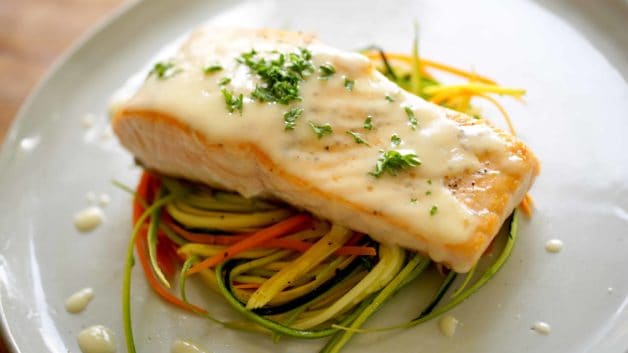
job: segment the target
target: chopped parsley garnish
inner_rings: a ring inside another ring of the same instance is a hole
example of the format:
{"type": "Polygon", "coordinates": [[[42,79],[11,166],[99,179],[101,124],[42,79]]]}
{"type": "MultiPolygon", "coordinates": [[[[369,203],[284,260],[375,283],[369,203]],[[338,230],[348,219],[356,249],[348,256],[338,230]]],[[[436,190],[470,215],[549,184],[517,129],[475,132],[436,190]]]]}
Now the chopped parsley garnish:
{"type": "Polygon", "coordinates": [[[410,107],[406,106],[407,107],[404,107],[405,112],[408,118],[408,122],[412,130],[416,130],[417,126],[418,126],[418,122],[415,116],[414,112],[410,107]]]}
{"type": "Polygon", "coordinates": [[[400,145],[402,141],[400,137],[396,134],[393,134],[390,139],[392,144],[395,146],[396,146],[400,145]]]}
{"type": "Polygon", "coordinates": [[[221,87],[222,86],[229,84],[231,82],[231,78],[227,77],[222,78],[218,83],[221,87]]]}
{"type": "Polygon", "coordinates": [[[410,201],[411,203],[415,204],[419,201],[418,200],[415,196],[414,198],[411,198],[410,201]]]}
{"type": "Polygon", "coordinates": [[[330,64],[324,64],[319,67],[320,76],[319,77],[320,80],[328,80],[332,75],[336,73],[336,71],[334,67],[330,64]]]}
{"type": "Polygon", "coordinates": [[[209,65],[204,67],[203,70],[204,74],[209,75],[213,73],[223,70],[223,67],[219,65],[215,64],[217,65],[209,65]]]}
{"type": "Polygon", "coordinates": [[[162,80],[167,79],[177,74],[183,70],[175,67],[173,62],[168,61],[166,62],[157,62],[149,72],[147,78],[151,77],[151,76],[155,75],[157,79],[162,80]]]}
{"type": "Polygon", "coordinates": [[[368,130],[372,130],[373,129],[372,120],[372,116],[370,115],[368,115],[363,124],[364,129],[368,130]]]}
{"type": "Polygon", "coordinates": [[[430,186],[432,184],[432,180],[430,179],[428,179],[427,182],[430,186]]]}
{"type": "Polygon", "coordinates": [[[431,195],[433,193],[430,191],[426,191],[425,194],[427,196],[431,195]]]}
{"type": "MultiPolygon", "coordinates": [[[[252,61],[253,57],[254,57],[259,53],[254,49],[251,50],[251,51],[244,53],[243,52],[239,58],[236,58],[236,61],[240,63],[245,64],[250,61],[252,61]]],[[[247,66],[249,66],[248,63],[247,66]]]]}
{"type": "Polygon", "coordinates": [[[361,134],[353,131],[346,131],[347,134],[353,137],[355,143],[359,144],[363,144],[370,147],[370,146],[361,136],[361,134]]]}
{"type": "Polygon", "coordinates": [[[315,70],[311,60],[313,55],[306,49],[302,48],[298,52],[294,52],[286,54],[282,53],[272,53],[275,55],[273,59],[258,57],[258,53],[254,50],[247,53],[243,53],[238,59],[239,62],[249,67],[253,73],[257,75],[261,80],[262,84],[256,86],[251,97],[261,102],[275,102],[286,105],[292,102],[301,100],[299,89],[300,82],[306,78],[315,70]]]}
{"type": "Polygon", "coordinates": [[[229,112],[239,111],[241,115],[243,108],[243,94],[239,94],[238,96],[234,96],[233,92],[228,91],[228,90],[223,88],[221,91],[225,100],[226,105],[229,112]]]}
{"type": "Polygon", "coordinates": [[[303,111],[303,109],[298,107],[296,107],[289,110],[283,115],[284,119],[285,130],[293,130],[296,126],[296,120],[302,115],[303,111]]]}
{"type": "Polygon", "coordinates": [[[386,95],[385,98],[388,102],[394,102],[395,100],[395,98],[389,95],[386,95]]]}
{"type": "Polygon", "coordinates": [[[413,151],[403,150],[390,150],[382,153],[377,161],[374,171],[368,173],[377,178],[381,177],[384,173],[388,173],[389,175],[396,176],[401,171],[419,166],[421,163],[417,156],[413,151]]]}
{"type": "Polygon", "coordinates": [[[438,211],[438,207],[435,205],[431,207],[430,211],[429,211],[431,216],[434,216],[438,211]]]}
{"type": "Polygon", "coordinates": [[[309,124],[314,132],[315,132],[318,138],[320,139],[326,135],[329,135],[333,133],[333,129],[329,123],[323,124],[318,124],[312,121],[309,121],[309,124]]]}
{"type": "Polygon", "coordinates": [[[354,85],[355,85],[355,81],[347,78],[345,76],[344,82],[344,86],[349,92],[353,91],[354,85]]]}

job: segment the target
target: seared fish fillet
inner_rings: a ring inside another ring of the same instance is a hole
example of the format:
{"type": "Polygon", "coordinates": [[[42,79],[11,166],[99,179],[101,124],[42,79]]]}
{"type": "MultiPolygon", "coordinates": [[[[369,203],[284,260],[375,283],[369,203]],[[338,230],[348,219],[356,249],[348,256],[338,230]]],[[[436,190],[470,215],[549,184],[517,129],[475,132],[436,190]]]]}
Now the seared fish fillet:
{"type": "Polygon", "coordinates": [[[537,160],[529,149],[518,139],[479,120],[432,104],[401,89],[378,72],[365,56],[328,47],[307,34],[266,30],[204,28],[192,33],[171,60],[157,64],[134,95],[114,109],[113,127],[122,144],[148,169],[236,191],[246,196],[274,197],[355,230],[366,233],[378,241],[397,244],[421,252],[459,272],[466,272],[475,264],[506,218],[523,198],[539,169],[537,160]]]}

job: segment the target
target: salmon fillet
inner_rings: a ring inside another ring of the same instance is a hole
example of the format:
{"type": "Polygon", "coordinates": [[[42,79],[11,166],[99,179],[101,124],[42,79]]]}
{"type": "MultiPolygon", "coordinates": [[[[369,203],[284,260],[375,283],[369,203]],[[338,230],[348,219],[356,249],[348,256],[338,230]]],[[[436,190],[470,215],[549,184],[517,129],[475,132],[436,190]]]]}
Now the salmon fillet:
{"type": "Polygon", "coordinates": [[[369,235],[380,242],[394,243],[421,252],[459,272],[466,272],[475,264],[508,216],[528,191],[539,169],[538,162],[527,146],[516,138],[478,119],[434,105],[401,89],[378,72],[368,59],[356,53],[342,51],[322,44],[312,35],[271,30],[201,28],[190,35],[172,58],[156,66],[133,95],[115,108],[112,125],[121,143],[147,168],[166,174],[236,191],[248,197],[256,196],[277,198],[316,215],[369,235]],[[296,77],[291,86],[296,92],[273,86],[276,72],[263,71],[273,65],[296,77]]]}

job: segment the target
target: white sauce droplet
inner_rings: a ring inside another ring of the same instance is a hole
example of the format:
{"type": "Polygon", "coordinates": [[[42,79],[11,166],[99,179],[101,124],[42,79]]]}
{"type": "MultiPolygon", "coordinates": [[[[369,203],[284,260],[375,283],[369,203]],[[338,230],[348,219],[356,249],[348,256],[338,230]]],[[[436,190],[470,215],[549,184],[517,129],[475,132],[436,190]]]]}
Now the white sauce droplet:
{"type": "Polygon", "coordinates": [[[439,328],[442,334],[448,337],[452,337],[454,335],[459,322],[456,318],[450,315],[446,315],[439,320],[439,328]]]}
{"type": "Polygon", "coordinates": [[[82,353],[115,353],[116,351],[115,337],[112,331],[106,327],[101,325],[97,325],[86,328],[78,334],[78,343],[82,353]]]}
{"type": "Polygon", "coordinates": [[[102,223],[104,218],[104,214],[100,208],[91,206],[79,212],[74,215],[74,224],[77,229],[82,232],[90,231],[94,229],[102,223]]]}
{"type": "Polygon", "coordinates": [[[196,344],[185,340],[178,339],[176,340],[175,340],[171,347],[171,353],[207,353],[207,351],[201,348],[196,344]]]}
{"type": "Polygon", "coordinates": [[[85,288],[76,292],[66,299],[65,304],[65,308],[67,312],[74,313],[78,313],[84,310],[88,304],[94,297],[94,293],[92,288],[85,288]]]}
{"type": "Polygon", "coordinates": [[[563,246],[563,242],[561,240],[557,239],[549,239],[545,244],[545,250],[548,252],[553,253],[557,253],[561,251],[563,246]]]}
{"type": "Polygon", "coordinates": [[[534,323],[532,327],[533,330],[541,334],[546,335],[550,333],[551,331],[551,327],[548,323],[539,321],[535,323],[534,323]]]}
{"type": "Polygon", "coordinates": [[[109,195],[104,193],[102,194],[101,194],[98,200],[99,205],[105,207],[103,206],[107,206],[110,203],[111,199],[109,195]]]}
{"type": "Polygon", "coordinates": [[[94,125],[96,118],[94,114],[89,113],[85,115],[82,120],[82,126],[85,128],[90,128],[94,125]]]}
{"type": "Polygon", "coordinates": [[[614,287],[608,287],[607,290],[609,294],[612,293],[614,289],[612,288],[614,287]]]}

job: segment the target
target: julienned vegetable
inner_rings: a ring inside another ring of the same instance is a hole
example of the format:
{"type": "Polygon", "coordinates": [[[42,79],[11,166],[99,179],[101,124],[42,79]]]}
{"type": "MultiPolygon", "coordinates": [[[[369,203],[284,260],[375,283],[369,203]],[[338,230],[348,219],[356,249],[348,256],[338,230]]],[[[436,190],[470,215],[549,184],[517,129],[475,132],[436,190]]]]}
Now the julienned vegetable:
{"type": "MultiPolygon", "coordinates": [[[[123,318],[128,352],[135,352],[130,304],[131,273],[134,247],[149,284],[155,292],[171,304],[230,328],[258,331],[272,336],[275,341],[284,336],[303,338],[331,337],[320,352],[339,352],[355,334],[411,327],[432,319],[458,305],[484,285],[501,267],[509,256],[517,236],[517,210],[513,214],[508,238],[496,260],[489,264],[480,276],[475,268],[456,283],[457,273],[445,269],[441,286],[427,306],[414,308],[418,316],[409,322],[381,328],[362,328],[370,316],[406,285],[415,280],[433,263],[427,258],[396,246],[376,243],[367,236],[298,211],[287,205],[260,199],[247,199],[236,194],[144,172],[134,195],[133,212],[133,230],[129,243],[123,282],[123,318]],[[186,293],[186,281],[199,276],[210,289],[217,291],[246,321],[226,322],[211,316],[209,303],[189,303],[186,293]],[[177,275],[179,295],[171,289],[177,275]]],[[[472,98],[479,97],[495,105],[504,116],[514,134],[507,112],[489,93],[521,97],[523,90],[499,87],[490,79],[418,57],[416,48],[411,56],[387,53],[376,48],[363,52],[380,67],[381,71],[403,88],[434,102],[467,113],[477,115],[470,103],[472,98]],[[435,69],[469,79],[469,83],[443,86],[428,71],[435,69]]],[[[309,64],[309,52],[304,50],[297,54],[265,61],[252,51],[239,59],[258,75],[264,84],[256,88],[255,100],[288,104],[298,101],[299,83],[317,70],[309,64]]],[[[385,173],[394,174],[404,169],[420,167],[419,157],[412,151],[390,149],[382,152],[372,175],[378,177],[385,173]]],[[[223,89],[224,100],[232,112],[241,111],[241,97],[223,89]]],[[[307,121],[319,139],[334,132],[327,123],[307,121]]],[[[176,68],[166,64],[155,67],[151,73],[163,80],[176,73],[176,68]]],[[[302,109],[295,106],[284,115],[285,129],[291,130],[302,109]]],[[[332,65],[318,67],[318,79],[325,80],[336,73],[332,65]]],[[[364,122],[365,130],[378,129],[371,116],[366,116],[364,122]]],[[[359,133],[346,131],[359,144],[369,145],[359,133]]],[[[409,128],[416,128],[416,121],[411,109],[407,111],[409,128]]],[[[520,207],[529,215],[531,199],[526,198],[520,207]]],[[[345,88],[352,91],[355,82],[345,77],[345,88]]],[[[434,204],[429,213],[437,218],[438,206],[434,204]]],[[[397,147],[401,141],[393,136],[390,143],[397,147]]],[[[212,67],[207,74],[221,70],[212,67]]]]}
{"type": "MultiPolygon", "coordinates": [[[[200,273],[207,285],[223,294],[228,303],[264,332],[302,338],[319,338],[334,335],[322,352],[337,352],[355,333],[368,332],[381,329],[360,329],[361,325],[401,288],[419,276],[431,263],[428,259],[395,246],[373,244],[367,237],[302,214],[287,216],[282,221],[270,220],[271,225],[261,230],[242,234],[230,235],[189,230],[185,217],[179,219],[168,213],[168,207],[176,203],[209,205],[218,219],[231,212],[216,212],[217,201],[223,195],[229,195],[229,202],[223,201],[226,209],[249,208],[250,220],[257,221],[256,213],[268,212],[269,203],[251,201],[232,194],[209,190],[202,187],[145,173],[140,181],[134,201],[134,231],[130,241],[135,244],[140,261],[152,288],[166,300],[175,305],[229,327],[252,329],[241,322],[223,322],[212,317],[200,305],[187,302],[185,291],[185,280],[193,273],[200,273]],[[180,297],[175,296],[168,288],[171,284],[159,281],[161,271],[156,263],[172,265],[173,259],[163,252],[157,252],[155,262],[148,259],[154,241],[178,248],[179,259],[174,261],[180,265],[185,262],[179,275],[180,297]],[[266,239],[294,241],[310,245],[306,250],[296,247],[260,242],[261,237],[266,239]],[[233,245],[210,245],[205,242],[190,242],[186,240],[192,234],[210,243],[232,243],[233,245]],[[156,240],[149,235],[153,227],[158,228],[156,240]],[[375,245],[379,248],[375,257],[375,245]],[[233,241],[224,241],[233,236],[233,241]]],[[[516,213],[511,223],[510,235],[500,256],[475,283],[471,284],[466,279],[446,304],[438,306],[452,284],[456,274],[450,271],[433,301],[421,311],[414,321],[384,329],[409,327],[428,320],[454,307],[476,291],[496,273],[506,260],[516,239],[516,213]]],[[[130,269],[133,263],[131,246],[125,272],[123,303],[128,352],[135,352],[130,313],[130,269]]],[[[246,231],[251,223],[241,223],[242,229],[246,231]]],[[[198,208],[189,212],[208,212],[204,209],[198,208]]],[[[282,205],[273,205],[278,208],[287,207],[282,205]]]]}

